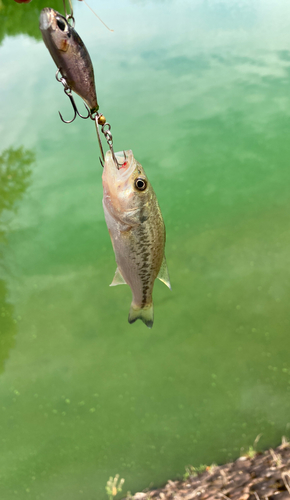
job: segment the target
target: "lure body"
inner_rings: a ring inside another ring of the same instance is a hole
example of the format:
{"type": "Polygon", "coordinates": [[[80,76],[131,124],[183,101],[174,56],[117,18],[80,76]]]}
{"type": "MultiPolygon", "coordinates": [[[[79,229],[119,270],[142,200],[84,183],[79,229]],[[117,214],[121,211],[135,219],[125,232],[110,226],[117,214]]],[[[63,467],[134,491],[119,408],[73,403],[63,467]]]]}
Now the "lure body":
{"type": "Polygon", "coordinates": [[[70,89],[77,93],[86,103],[92,112],[96,112],[99,108],[97,101],[93,66],[88,52],[82,40],[74,29],[61,14],[51,8],[45,8],[41,11],[40,18],[40,28],[44,42],[61,74],[65,79],[70,89]]]}
{"type": "Polygon", "coordinates": [[[164,253],[165,241],[165,228],[158,201],[142,167],[135,159],[131,151],[122,152],[115,155],[120,165],[118,170],[109,150],[105,158],[103,177],[103,188],[104,192],[103,203],[105,217],[115,254],[117,269],[111,286],[127,283],[131,288],[133,296],[128,320],[131,324],[139,318],[151,329],[153,323],[153,307],[152,294],[154,282],[157,277],[170,288],[170,282],[164,253]]]}

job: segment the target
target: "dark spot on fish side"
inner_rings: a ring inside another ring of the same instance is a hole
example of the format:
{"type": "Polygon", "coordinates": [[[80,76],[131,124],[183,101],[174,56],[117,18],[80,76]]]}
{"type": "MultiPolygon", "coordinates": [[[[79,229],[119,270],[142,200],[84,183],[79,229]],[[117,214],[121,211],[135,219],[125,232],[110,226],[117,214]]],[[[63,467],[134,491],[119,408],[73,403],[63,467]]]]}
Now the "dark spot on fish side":
{"type": "Polygon", "coordinates": [[[146,304],[147,294],[147,292],[149,288],[148,284],[144,284],[143,286],[142,293],[142,301],[141,305],[142,309],[146,304]]]}
{"type": "Polygon", "coordinates": [[[140,216],[140,222],[143,223],[148,220],[149,217],[145,215],[141,215],[143,216],[140,216]]]}

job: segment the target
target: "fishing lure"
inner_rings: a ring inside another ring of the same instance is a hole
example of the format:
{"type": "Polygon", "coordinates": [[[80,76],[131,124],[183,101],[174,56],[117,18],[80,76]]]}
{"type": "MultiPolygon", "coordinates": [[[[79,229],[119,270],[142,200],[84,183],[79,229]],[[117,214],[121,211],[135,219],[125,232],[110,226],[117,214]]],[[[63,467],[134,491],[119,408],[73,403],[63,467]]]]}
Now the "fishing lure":
{"type": "Polygon", "coordinates": [[[72,90],[80,96],[86,103],[91,113],[98,111],[99,107],[96,94],[94,72],[90,56],[81,38],[65,17],[58,12],[51,8],[45,8],[41,11],[40,18],[40,28],[44,42],[50,53],[58,69],[66,83],[68,89],[72,90]]]}

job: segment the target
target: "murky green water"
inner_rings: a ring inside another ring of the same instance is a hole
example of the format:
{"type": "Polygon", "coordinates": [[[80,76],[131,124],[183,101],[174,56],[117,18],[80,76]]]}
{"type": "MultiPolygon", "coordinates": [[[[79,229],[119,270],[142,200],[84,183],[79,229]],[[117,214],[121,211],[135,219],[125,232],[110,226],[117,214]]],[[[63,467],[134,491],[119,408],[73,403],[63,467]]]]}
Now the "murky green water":
{"type": "MultiPolygon", "coordinates": [[[[131,326],[126,322],[132,293],[128,287],[109,288],[116,266],[102,211],[101,169],[94,125],[80,119],[68,126],[59,121],[58,108],[68,120],[72,110],[54,76],[55,67],[38,33],[38,12],[47,3],[43,0],[20,6],[9,0],[2,0],[0,14],[0,104],[1,108],[0,207],[1,215],[0,350],[0,497],[4,499],[104,500],[108,476],[118,473],[125,478],[124,491],[135,491],[183,474],[185,465],[228,461],[238,456],[261,432],[260,449],[279,444],[282,435],[290,435],[290,372],[289,349],[290,317],[290,196],[290,5],[286,0],[134,1],[90,2],[100,16],[115,30],[113,34],[104,29],[81,2],[75,2],[77,29],[86,43],[94,63],[100,106],[112,126],[116,150],[132,149],[137,159],[142,163],[156,191],[167,226],[167,256],[173,291],[158,282],[155,287],[155,323],[152,332],[139,322],[131,326]]],[[[63,11],[61,1],[48,4],[63,11]]]]}

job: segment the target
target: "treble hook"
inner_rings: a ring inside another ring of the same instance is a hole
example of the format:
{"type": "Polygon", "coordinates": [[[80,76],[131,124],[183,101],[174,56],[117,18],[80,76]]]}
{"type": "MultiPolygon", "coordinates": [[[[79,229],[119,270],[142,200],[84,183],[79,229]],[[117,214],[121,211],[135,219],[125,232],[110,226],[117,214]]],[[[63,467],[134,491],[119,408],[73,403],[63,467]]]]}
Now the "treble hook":
{"type": "Polygon", "coordinates": [[[95,121],[97,135],[101,156],[99,159],[102,167],[104,168],[105,157],[103,148],[100,134],[99,125],[101,126],[101,130],[105,137],[107,143],[111,152],[113,160],[118,170],[126,161],[127,157],[125,151],[123,151],[124,157],[124,161],[121,163],[119,163],[116,157],[113,147],[113,139],[111,131],[111,125],[107,122],[105,116],[97,112],[90,115],[91,119],[95,121]]]}
{"type": "MultiPolygon", "coordinates": [[[[126,152],[124,151],[123,150],[124,158],[124,162],[120,164],[118,163],[114,154],[113,153],[113,158],[117,163],[116,165],[118,169],[126,162],[127,158],[126,152]]],[[[102,160],[99,156],[99,160],[100,162],[102,167],[104,168],[104,159],[102,160]]]]}
{"type": "Polygon", "coordinates": [[[65,94],[68,96],[71,102],[74,112],[74,117],[69,121],[65,121],[62,116],[60,112],[59,113],[61,120],[65,123],[72,123],[75,119],[77,115],[81,118],[86,119],[90,117],[91,115],[90,111],[88,107],[84,101],[84,104],[88,112],[88,116],[82,116],[79,112],[73,97],[72,92],[67,83],[65,79],[61,74],[61,72],[60,68],[58,68],[55,75],[57,81],[63,84],[65,94]],[[60,73],[61,77],[59,75],[60,73]]]}
{"type": "MultiPolygon", "coordinates": [[[[102,132],[104,135],[112,155],[113,161],[114,161],[117,168],[118,170],[122,165],[124,163],[120,163],[119,165],[117,158],[116,158],[113,146],[113,139],[111,131],[111,125],[107,122],[102,125],[102,132]]],[[[125,154],[125,158],[126,160],[126,156],[125,154]]],[[[98,133],[98,128],[97,131],[98,133]]]]}
{"type": "Polygon", "coordinates": [[[90,111],[88,107],[85,102],[84,104],[88,112],[88,115],[86,116],[81,115],[78,110],[71,91],[68,87],[67,89],[64,89],[65,94],[69,97],[70,100],[74,111],[74,115],[72,119],[68,121],[64,120],[60,112],[59,113],[61,120],[65,123],[71,123],[75,120],[77,115],[81,118],[84,119],[86,119],[90,117],[90,111]]]}

